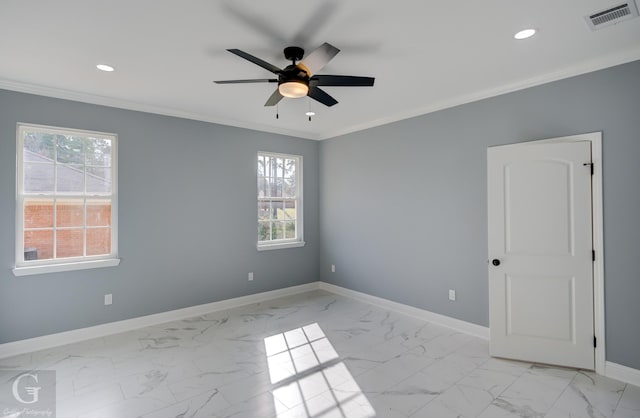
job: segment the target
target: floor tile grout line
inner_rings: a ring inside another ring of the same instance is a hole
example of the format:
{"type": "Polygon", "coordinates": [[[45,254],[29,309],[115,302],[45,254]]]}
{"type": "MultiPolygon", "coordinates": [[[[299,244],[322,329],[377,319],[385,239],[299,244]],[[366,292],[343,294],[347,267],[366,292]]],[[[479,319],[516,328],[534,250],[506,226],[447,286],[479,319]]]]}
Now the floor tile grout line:
{"type": "Polygon", "coordinates": [[[621,401],[626,391],[629,386],[630,385],[625,383],[624,386],[623,390],[621,392],[620,396],[617,401],[613,411],[612,417],[616,415],[616,411],[617,411],[621,401]]]}
{"type": "Polygon", "coordinates": [[[545,415],[555,407],[565,393],[569,390],[571,390],[571,385],[576,378],[577,377],[577,373],[576,373],[569,383],[562,391],[554,401],[547,411],[545,411],[545,415]]]}
{"type": "MultiPolygon", "coordinates": [[[[484,408],[480,413],[479,415],[481,415],[492,405],[494,405],[494,402],[503,394],[510,388],[526,373],[530,366],[527,368],[523,369],[523,371],[508,385],[497,396],[495,396],[491,403],[484,408]]],[[[489,361],[492,357],[488,358],[483,365],[489,361]]],[[[482,369],[485,370],[489,370],[487,369],[482,369]]]]}

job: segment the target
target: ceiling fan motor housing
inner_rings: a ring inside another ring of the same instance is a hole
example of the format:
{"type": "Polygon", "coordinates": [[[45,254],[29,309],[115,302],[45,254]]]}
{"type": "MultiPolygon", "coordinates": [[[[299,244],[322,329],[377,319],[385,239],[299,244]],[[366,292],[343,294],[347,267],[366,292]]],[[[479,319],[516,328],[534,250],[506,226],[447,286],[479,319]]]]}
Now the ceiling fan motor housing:
{"type": "Polygon", "coordinates": [[[284,49],[284,54],[286,59],[289,60],[293,61],[293,62],[302,60],[302,59],[304,55],[304,49],[299,47],[293,46],[289,46],[284,49]]]}
{"type": "Polygon", "coordinates": [[[306,71],[303,70],[295,65],[292,64],[283,69],[278,78],[278,84],[286,82],[299,82],[308,85],[309,81],[309,76],[306,71]]]}

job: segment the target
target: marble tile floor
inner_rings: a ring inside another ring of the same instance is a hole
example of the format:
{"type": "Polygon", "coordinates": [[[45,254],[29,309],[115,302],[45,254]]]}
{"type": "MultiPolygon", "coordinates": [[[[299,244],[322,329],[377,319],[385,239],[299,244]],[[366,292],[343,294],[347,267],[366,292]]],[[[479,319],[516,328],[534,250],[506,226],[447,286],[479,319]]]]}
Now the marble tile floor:
{"type": "Polygon", "coordinates": [[[377,417],[553,417],[640,417],[640,388],[603,377],[590,372],[489,358],[487,341],[364,303],[322,291],[306,293],[51,349],[0,360],[0,371],[21,370],[56,370],[57,417],[66,418],[148,418],[247,417],[255,418],[332,417],[354,418],[377,417]]]}

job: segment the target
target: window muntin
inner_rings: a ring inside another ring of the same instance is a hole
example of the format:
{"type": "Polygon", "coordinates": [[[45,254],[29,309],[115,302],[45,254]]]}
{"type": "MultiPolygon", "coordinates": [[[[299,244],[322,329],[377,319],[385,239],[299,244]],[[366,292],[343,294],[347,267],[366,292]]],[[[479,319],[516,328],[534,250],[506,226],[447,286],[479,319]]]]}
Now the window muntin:
{"type": "Polygon", "coordinates": [[[257,171],[258,209],[258,247],[276,246],[303,242],[302,225],[302,156],[259,152],[258,157],[257,171]]]}
{"type": "Polygon", "coordinates": [[[17,173],[16,268],[109,259],[115,259],[117,255],[116,224],[117,205],[116,194],[116,173],[117,137],[112,134],[66,129],[35,125],[18,124],[17,145],[18,156],[17,173]]]}

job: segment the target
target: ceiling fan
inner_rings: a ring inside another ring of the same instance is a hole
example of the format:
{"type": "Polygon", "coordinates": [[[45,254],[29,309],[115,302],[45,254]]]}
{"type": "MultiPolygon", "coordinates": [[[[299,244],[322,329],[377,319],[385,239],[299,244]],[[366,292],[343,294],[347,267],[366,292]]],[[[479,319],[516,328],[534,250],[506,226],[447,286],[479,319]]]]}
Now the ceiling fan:
{"type": "Polygon", "coordinates": [[[265,79],[228,80],[213,81],[218,84],[253,83],[278,83],[278,87],[266,102],[264,106],[273,106],[280,102],[284,97],[291,98],[298,98],[307,96],[327,106],[332,106],[338,103],[336,99],[320,88],[320,86],[373,86],[375,78],[367,77],[340,75],[321,75],[317,74],[329,61],[335,57],[340,50],[329,43],[325,43],[304,57],[304,49],[296,46],[291,46],[284,49],[285,58],[293,62],[283,69],[238,49],[226,50],[257,65],[277,75],[277,78],[265,79]]]}

